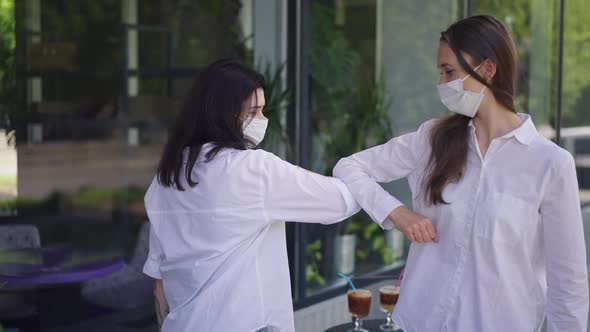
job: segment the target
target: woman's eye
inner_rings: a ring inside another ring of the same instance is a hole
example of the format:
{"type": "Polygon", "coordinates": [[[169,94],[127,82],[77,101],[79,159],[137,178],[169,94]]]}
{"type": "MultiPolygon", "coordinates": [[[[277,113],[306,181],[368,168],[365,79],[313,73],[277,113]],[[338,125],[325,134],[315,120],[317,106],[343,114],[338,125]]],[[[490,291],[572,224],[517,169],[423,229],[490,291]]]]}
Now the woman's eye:
{"type": "Polygon", "coordinates": [[[455,70],[450,70],[445,72],[447,73],[445,74],[449,75],[453,73],[454,71],[455,70]]]}

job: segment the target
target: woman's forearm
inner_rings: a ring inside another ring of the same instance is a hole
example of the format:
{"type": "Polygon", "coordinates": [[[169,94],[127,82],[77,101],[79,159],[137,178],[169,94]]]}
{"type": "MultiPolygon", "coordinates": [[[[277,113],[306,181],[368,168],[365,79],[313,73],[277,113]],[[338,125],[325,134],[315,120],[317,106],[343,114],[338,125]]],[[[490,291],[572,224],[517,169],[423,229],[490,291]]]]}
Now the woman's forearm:
{"type": "Polygon", "coordinates": [[[155,309],[159,328],[161,329],[164,320],[169,312],[169,307],[164,292],[163,283],[161,279],[155,279],[154,286],[154,291],[153,293],[154,297],[155,309]]]}

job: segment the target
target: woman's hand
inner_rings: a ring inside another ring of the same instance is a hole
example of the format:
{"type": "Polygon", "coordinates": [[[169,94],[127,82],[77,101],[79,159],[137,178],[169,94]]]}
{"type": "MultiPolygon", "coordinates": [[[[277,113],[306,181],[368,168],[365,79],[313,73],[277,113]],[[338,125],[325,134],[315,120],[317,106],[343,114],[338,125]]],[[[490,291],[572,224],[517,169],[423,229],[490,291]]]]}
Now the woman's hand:
{"type": "Polygon", "coordinates": [[[164,320],[169,312],[169,306],[164,293],[163,283],[161,279],[154,279],[154,293],[153,291],[154,298],[155,308],[158,325],[160,332],[164,320]]]}
{"type": "Polygon", "coordinates": [[[426,242],[438,242],[438,237],[434,225],[430,219],[411,210],[404,206],[400,206],[394,210],[389,214],[389,219],[391,219],[397,229],[406,235],[411,242],[417,242],[421,243],[426,242]]]}

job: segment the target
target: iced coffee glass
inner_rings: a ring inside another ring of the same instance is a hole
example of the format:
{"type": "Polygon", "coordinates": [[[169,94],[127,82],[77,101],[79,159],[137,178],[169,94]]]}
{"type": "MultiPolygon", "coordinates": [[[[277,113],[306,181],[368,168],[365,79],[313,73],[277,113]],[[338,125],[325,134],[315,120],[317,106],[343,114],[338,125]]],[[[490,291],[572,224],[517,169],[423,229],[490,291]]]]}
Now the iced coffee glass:
{"type": "Polygon", "coordinates": [[[400,329],[392,320],[391,317],[396,305],[399,298],[399,287],[393,286],[384,286],[379,289],[380,306],[380,310],[386,313],[386,322],[380,326],[381,331],[396,331],[400,329]]]}
{"type": "Polygon", "coordinates": [[[347,332],[369,332],[362,328],[362,321],[361,319],[368,316],[370,311],[372,296],[371,292],[369,290],[359,289],[355,289],[357,290],[352,290],[347,293],[348,299],[348,303],[349,311],[353,318],[354,324],[354,328],[347,332]]]}

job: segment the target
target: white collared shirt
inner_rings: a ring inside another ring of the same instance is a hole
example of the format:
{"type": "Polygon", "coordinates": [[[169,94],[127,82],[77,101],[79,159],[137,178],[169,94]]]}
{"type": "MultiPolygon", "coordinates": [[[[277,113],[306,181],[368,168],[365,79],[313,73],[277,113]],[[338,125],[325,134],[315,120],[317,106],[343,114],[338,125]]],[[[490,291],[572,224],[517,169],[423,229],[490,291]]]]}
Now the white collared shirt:
{"type": "Polygon", "coordinates": [[[193,189],[185,184],[185,191],[162,187],[155,178],[144,198],[151,225],[149,254],[143,272],[154,278],[162,279],[170,311],[163,323],[162,331],[225,331],[250,332],[269,327],[276,331],[293,332],[294,326],[284,220],[317,223],[331,223],[343,220],[361,210],[344,184],[338,179],[322,176],[292,165],[263,150],[242,150],[224,149],[210,162],[204,162],[203,156],[212,146],[206,144],[192,172],[192,179],[199,182],[193,189]]]}
{"type": "Polygon", "coordinates": [[[479,151],[474,127],[471,123],[468,159],[463,178],[457,183],[448,184],[443,193],[444,200],[451,204],[430,206],[418,197],[424,172],[430,155],[429,137],[436,120],[426,122],[415,132],[395,138],[384,144],[342,159],[334,170],[334,174],[345,182],[357,200],[373,219],[385,228],[394,227],[387,215],[402,204],[377,184],[407,177],[413,196],[413,207],[416,212],[432,219],[439,236],[439,243],[412,243],[394,319],[406,332],[433,332],[538,331],[547,315],[548,332],[586,332],[588,310],[588,283],[585,247],[576,172],[572,155],[538,134],[529,115],[519,114],[524,123],[511,133],[492,140],[484,159],[479,151]]]}

